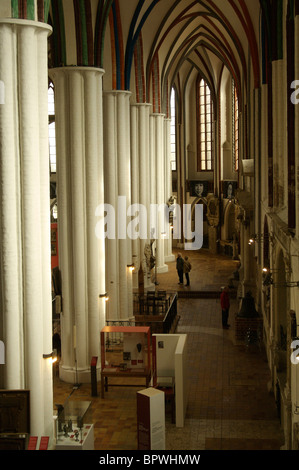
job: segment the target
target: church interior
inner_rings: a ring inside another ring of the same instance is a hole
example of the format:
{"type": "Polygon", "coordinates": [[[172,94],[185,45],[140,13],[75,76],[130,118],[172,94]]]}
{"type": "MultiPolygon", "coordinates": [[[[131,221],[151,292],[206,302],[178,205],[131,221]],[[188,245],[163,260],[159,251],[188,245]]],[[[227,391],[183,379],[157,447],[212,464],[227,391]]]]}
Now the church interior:
{"type": "Polygon", "coordinates": [[[0,449],[9,449],[128,450],[299,450],[298,310],[299,294],[299,0],[2,0],[0,6],[0,449]],[[228,326],[224,321],[222,296],[228,290],[228,326]]]}

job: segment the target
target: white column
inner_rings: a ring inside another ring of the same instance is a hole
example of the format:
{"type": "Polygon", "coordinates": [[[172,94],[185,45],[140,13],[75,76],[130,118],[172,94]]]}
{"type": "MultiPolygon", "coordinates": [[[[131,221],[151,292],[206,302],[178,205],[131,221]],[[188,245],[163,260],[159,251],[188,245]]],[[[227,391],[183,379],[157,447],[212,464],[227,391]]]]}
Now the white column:
{"type": "MultiPolygon", "coordinates": [[[[132,105],[130,115],[131,151],[131,193],[132,201],[131,199],[132,205],[139,204],[139,161],[139,152],[140,150],[138,144],[138,109],[136,105],[132,105]]],[[[133,274],[133,289],[138,289],[138,272],[140,265],[140,245],[141,241],[139,237],[132,239],[132,258],[135,268],[133,274]]]]}
{"type": "Polygon", "coordinates": [[[1,274],[1,318],[3,325],[6,356],[4,385],[6,389],[24,388],[30,390],[30,411],[31,433],[37,435],[48,435],[52,446],[53,430],[53,414],[52,365],[49,359],[44,359],[43,355],[52,353],[52,319],[50,241],[49,155],[48,150],[48,116],[47,93],[48,87],[47,64],[47,43],[51,28],[41,23],[23,20],[0,20],[0,75],[5,87],[5,104],[0,105],[0,111],[1,219],[0,228],[2,269],[1,274]]]}
{"type": "MultiPolygon", "coordinates": [[[[113,93],[104,93],[103,98],[103,112],[105,117],[104,124],[104,155],[105,195],[105,203],[110,205],[115,212],[114,220],[116,221],[117,195],[117,163],[115,125],[115,99],[113,93]]],[[[117,239],[115,234],[115,238],[112,237],[106,240],[106,257],[107,261],[106,270],[106,284],[109,297],[107,316],[108,320],[116,317],[119,310],[118,283],[118,273],[117,269],[118,249],[117,239]]],[[[115,230],[118,229],[115,222],[115,230]]]]}
{"type": "Polygon", "coordinates": [[[150,238],[149,216],[150,210],[150,199],[149,195],[150,187],[149,168],[150,170],[149,153],[149,116],[151,105],[147,103],[136,103],[131,106],[131,147],[132,169],[132,204],[137,203],[144,207],[147,215],[146,224],[147,239],[142,238],[133,243],[133,261],[136,260],[136,274],[134,271],[134,276],[136,276],[136,281],[135,285],[137,286],[138,276],[138,270],[141,263],[144,274],[144,288],[151,287],[150,276],[147,270],[144,249],[150,238]]]}
{"type": "Polygon", "coordinates": [[[95,235],[95,210],[97,206],[104,203],[104,172],[103,149],[103,110],[102,81],[103,71],[95,70],[89,72],[86,76],[85,86],[86,146],[86,179],[87,183],[86,192],[87,241],[88,296],[89,302],[88,301],[89,329],[88,333],[89,339],[89,357],[96,356],[99,354],[99,340],[98,333],[105,325],[105,308],[106,310],[105,298],[98,296],[106,293],[105,270],[105,240],[102,233],[102,239],[95,235]]]}
{"type": "MultiPolygon", "coordinates": [[[[156,183],[156,203],[159,208],[166,204],[165,197],[165,186],[164,149],[165,151],[164,142],[164,114],[155,113],[151,115],[153,138],[153,156],[155,160],[155,175],[154,175],[156,183]]],[[[164,252],[165,236],[163,236],[166,228],[165,219],[165,212],[160,209],[158,213],[156,232],[154,236],[156,239],[156,268],[158,273],[163,273],[168,272],[168,267],[165,263],[164,256],[164,252]]]]}
{"type": "MultiPolygon", "coordinates": [[[[44,297],[42,314],[43,320],[43,345],[44,351],[52,351],[53,344],[52,337],[52,327],[53,329],[52,314],[51,271],[51,251],[50,236],[51,230],[49,213],[48,209],[49,205],[49,134],[48,113],[48,82],[48,74],[44,72],[48,70],[48,41],[37,41],[37,51],[39,59],[38,76],[37,80],[39,84],[39,121],[40,125],[39,144],[41,157],[40,162],[41,183],[40,188],[41,214],[41,242],[42,280],[44,297]]],[[[52,359],[43,360],[44,394],[44,422],[44,434],[51,437],[53,430],[53,406],[51,406],[53,398],[52,359]]]]}
{"type": "Polygon", "coordinates": [[[249,245],[249,240],[252,235],[252,224],[255,223],[251,220],[248,226],[242,225],[243,231],[242,229],[243,234],[242,238],[243,242],[243,254],[242,258],[244,271],[243,272],[244,278],[242,282],[243,294],[244,296],[249,289],[252,293],[256,287],[256,280],[254,279],[253,268],[254,259],[255,251],[255,245],[249,245]]]}
{"type": "MultiPolygon", "coordinates": [[[[71,118],[70,121],[69,135],[70,167],[70,199],[72,242],[71,246],[72,254],[73,308],[74,322],[76,339],[75,344],[78,376],[88,370],[89,359],[87,355],[88,350],[87,335],[87,314],[88,310],[87,297],[87,266],[85,262],[86,258],[86,229],[85,208],[86,204],[85,195],[85,158],[84,111],[83,78],[79,70],[75,68],[69,75],[69,109],[71,118]]],[[[58,194],[58,215],[59,213],[59,192],[58,194]]]]}
{"type": "MultiPolygon", "coordinates": [[[[286,108],[284,98],[284,92],[283,87],[285,86],[286,80],[284,74],[285,64],[285,60],[272,61],[273,71],[273,92],[272,96],[273,100],[273,153],[274,187],[274,205],[277,207],[283,207],[286,202],[287,193],[286,192],[285,179],[287,176],[285,158],[285,132],[283,124],[286,122],[286,108]]],[[[285,210],[283,215],[282,216],[286,216],[285,210]]]]}
{"type": "Polygon", "coordinates": [[[104,127],[104,150],[105,172],[105,202],[110,205],[115,212],[115,239],[107,238],[106,243],[107,268],[106,272],[107,288],[109,296],[109,320],[121,319],[125,320],[131,317],[133,313],[132,278],[132,272],[127,266],[132,264],[132,242],[127,233],[127,210],[131,202],[131,178],[130,155],[130,92],[114,90],[114,91],[104,93],[104,112],[105,116],[104,127]]]}
{"type": "Polygon", "coordinates": [[[268,200],[268,111],[268,85],[263,85],[261,89],[261,127],[260,131],[261,139],[261,174],[261,199],[263,202],[268,200]]]}
{"type": "Polygon", "coordinates": [[[72,273],[71,264],[72,254],[69,247],[72,245],[71,214],[69,204],[69,194],[70,190],[69,173],[69,158],[68,131],[69,119],[66,111],[68,108],[68,87],[67,74],[62,70],[49,71],[51,77],[55,85],[55,107],[56,147],[56,151],[59,156],[57,160],[57,171],[56,175],[57,187],[57,192],[59,197],[58,232],[59,254],[59,266],[63,288],[63,300],[61,318],[61,342],[63,354],[61,361],[63,365],[63,371],[67,370],[72,374],[74,363],[73,336],[73,318],[72,273]]]}
{"type": "MultiPolygon", "coordinates": [[[[170,133],[171,119],[165,118],[164,120],[165,132],[164,130],[165,140],[165,201],[167,202],[172,195],[172,181],[171,158],[171,150],[170,133]]],[[[165,240],[165,262],[171,262],[175,261],[175,257],[172,252],[172,233],[171,226],[169,223],[167,226],[167,236],[165,240]]]]}
{"type": "Polygon", "coordinates": [[[16,36],[11,25],[1,23],[0,28],[0,76],[4,84],[5,98],[5,104],[0,105],[0,127],[1,131],[0,138],[0,159],[1,169],[0,173],[1,195],[1,256],[2,268],[0,272],[1,280],[1,314],[3,311],[4,333],[3,338],[6,352],[4,378],[5,388],[12,389],[23,388],[25,382],[23,356],[24,351],[23,310],[23,302],[22,295],[23,291],[22,260],[21,213],[20,182],[20,166],[18,116],[18,107],[15,82],[17,78],[17,70],[15,70],[15,63],[17,51],[15,46],[16,36]]]}
{"type": "MultiPolygon", "coordinates": [[[[250,184],[253,192],[254,192],[254,205],[255,209],[254,216],[254,233],[263,233],[264,228],[264,224],[261,218],[261,186],[262,174],[261,167],[262,169],[261,156],[261,126],[262,122],[261,117],[261,88],[256,88],[253,92],[254,107],[255,111],[255,115],[253,120],[254,134],[254,140],[252,148],[254,152],[255,164],[254,166],[255,170],[255,174],[254,181],[251,180],[250,184]]],[[[261,243],[255,245],[255,255],[257,259],[258,265],[261,261],[262,257],[261,243]]]]}
{"type": "MultiPolygon", "coordinates": [[[[130,156],[130,100],[131,92],[119,91],[116,96],[117,102],[117,111],[116,115],[117,121],[117,134],[118,180],[118,196],[125,197],[126,206],[118,205],[118,217],[119,227],[124,218],[124,209],[126,212],[131,203],[131,179],[130,156]]],[[[119,238],[119,260],[118,269],[119,277],[120,319],[127,319],[133,315],[132,278],[132,272],[127,266],[132,264],[132,241],[127,232],[127,223],[123,226],[126,230],[119,238]]]]}
{"type": "Polygon", "coordinates": [[[63,308],[61,319],[62,355],[60,371],[61,378],[68,382],[88,382],[90,378],[90,363],[92,356],[100,357],[99,333],[105,322],[105,299],[98,296],[105,293],[105,277],[104,273],[105,259],[104,235],[96,234],[97,219],[96,210],[99,205],[104,203],[103,181],[102,112],[102,80],[103,70],[94,68],[67,67],[51,70],[50,74],[54,83],[56,100],[55,107],[57,151],[57,188],[58,218],[59,266],[61,271],[63,308]]]}

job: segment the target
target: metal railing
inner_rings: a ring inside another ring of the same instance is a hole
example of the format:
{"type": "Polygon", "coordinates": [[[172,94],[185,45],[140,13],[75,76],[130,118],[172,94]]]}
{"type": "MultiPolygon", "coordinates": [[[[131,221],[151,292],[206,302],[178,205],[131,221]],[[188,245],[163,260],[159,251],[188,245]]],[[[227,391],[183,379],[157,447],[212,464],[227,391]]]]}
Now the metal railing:
{"type": "Polygon", "coordinates": [[[106,321],[106,326],[149,326],[151,329],[151,333],[158,333],[169,334],[177,316],[177,304],[178,294],[176,293],[164,293],[165,297],[163,299],[160,293],[156,293],[144,296],[139,296],[138,294],[134,294],[134,317],[126,320],[112,319],[106,321]]]}

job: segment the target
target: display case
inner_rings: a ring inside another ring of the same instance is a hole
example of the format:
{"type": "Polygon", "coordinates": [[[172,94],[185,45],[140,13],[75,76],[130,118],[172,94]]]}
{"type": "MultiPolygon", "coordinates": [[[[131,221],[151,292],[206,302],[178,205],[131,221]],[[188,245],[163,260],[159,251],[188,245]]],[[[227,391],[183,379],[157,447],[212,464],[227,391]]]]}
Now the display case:
{"type": "MultiPolygon", "coordinates": [[[[101,394],[104,398],[104,390],[108,391],[108,377],[138,377],[144,378],[146,387],[148,387],[151,376],[151,342],[150,327],[129,327],[107,326],[101,330],[101,394]]],[[[125,380],[121,385],[126,385],[125,380]]]]}
{"type": "Polygon", "coordinates": [[[58,412],[56,422],[56,450],[65,450],[75,448],[85,450],[93,450],[94,446],[94,434],[92,422],[91,401],[68,401],[64,406],[58,405],[58,412]]]}

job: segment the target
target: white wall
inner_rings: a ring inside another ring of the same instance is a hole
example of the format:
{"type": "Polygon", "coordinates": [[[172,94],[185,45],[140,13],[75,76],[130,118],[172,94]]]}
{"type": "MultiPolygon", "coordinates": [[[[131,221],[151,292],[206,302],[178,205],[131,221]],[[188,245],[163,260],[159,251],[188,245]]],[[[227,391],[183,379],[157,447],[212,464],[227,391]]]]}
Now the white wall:
{"type": "Polygon", "coordinates": [[[183,427],[184,423],[188,400],[188,388],[187,365],[187,335],[173,334],[164,335],[154,334],[156,340],[157,377],[174,377],[175,385],[176,420],[176,427],[183,427]],[[159,347],[159,343],[163,344],[163,347],[159,347]]]}

